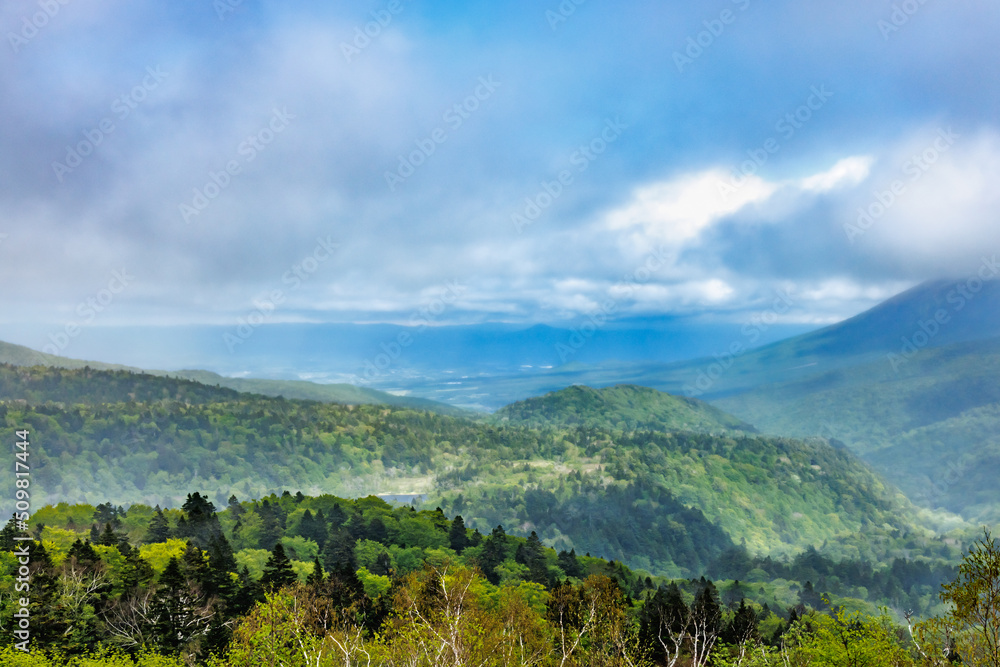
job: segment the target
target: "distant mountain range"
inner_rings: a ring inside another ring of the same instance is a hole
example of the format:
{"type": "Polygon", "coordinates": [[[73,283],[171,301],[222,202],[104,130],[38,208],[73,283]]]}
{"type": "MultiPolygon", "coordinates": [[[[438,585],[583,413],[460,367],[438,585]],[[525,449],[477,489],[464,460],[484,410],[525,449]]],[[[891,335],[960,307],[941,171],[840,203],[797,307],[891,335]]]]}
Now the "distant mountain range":
{"type": "MultiPolygon", "coordinates": [[[[674,363],[627,361],[587,364],[576,361],[548,368],[533,367],[506,373],[496,371],[468,376],[412,373],[391,382],[405,397],[345,384],[225,377],[204,371],[169,372],[172,376],[264,395],[356,404],[369,403],[428,409],[444,414],[469,415],[457,406],[475,404],[495,409],[515,402],[495,415],[497,420],[523,419],[527,424],[547,421],[560,427],[581,426],[644,428],[682,406],[680,397],[699,398],[735,416],[733,428],[755,427],[764,432],[799,437],[820,436],[844,443],[902,489],[915,503],[944,509],[983,521],[1000,520],[1000,495],[994,481],[1000,477],[1000,288],[1000,281],[958,280],[922,284],[844,322],[750,350],[738,332],[715,355],[674,363]],[[621,384],[638,385],[674,394],[667,399],[643,400],[643,418],[629,404],[642,389],[622,388],[599,395],[578,387],[573,395],[557,394],[550,400],[528,399],[576,385],[607,387],[621,384]],[[586,417],[565,410],[568,404],[581,405],[586,417]]],[[[499,326],[468,338],[471,330],[435,333],[439,342],[461,334],[465,343],[480,345],[486,360],[510,351],[511,336],[527,335],[546,348],[565,333],[543,327],[521,334],[499,326]]],[[[20,346],[0,344],[0,362],[22,365],[40,363],[71,368],[126,368],[44,355],[20,346]]],[[[507,359],[508,367],[526,359],[507,359]]]]}
{"type": "Polygon", "coordinates": [[[40,365],[59,368],[72,369],[118,370],[187,380],[260,395],[346,404],[380,404],[429,410],[452,415],[466,415],[473,414],[468,411],[431,400],[413,397],[398,396],[372,389],[345,384],[319,384],[310,382],[226,377],[209,371],[191,370],[170,371],[150,370],[115,364],[73,359],[42,353],[23,346],[0,342],[0,362],[16,366],[29,366],[40,365]]]}
{"type": "Polygon", "coordinates": [[[0,437],[12,441],[18,428],[31,431],[33,501],[142,503],[178,506],[189,489],[198,489],[221,506],[234,493],[241,497],[284,490],[358,497],[377,493],[427,496],[427,505],[463,515],[469,524],[487,532],[498,524],[538,534],[551,545],[609,556],[653,571],[690,575],[742,544],[755,555],[792,555],[812,546],[831,556],[876,560],[907,549],[930,549],[929,554],[948,555],[951,549],[935,539],[911,504],[847,451],[824,442],[762,436],[738,430],[747,425],[695,399],[677,398],[639,387],[573,388],[510,407],[493,420],[457,418],[408,408],[299,401],[260,396],[176,378],[126,371],[0,365],[0,437]]]}

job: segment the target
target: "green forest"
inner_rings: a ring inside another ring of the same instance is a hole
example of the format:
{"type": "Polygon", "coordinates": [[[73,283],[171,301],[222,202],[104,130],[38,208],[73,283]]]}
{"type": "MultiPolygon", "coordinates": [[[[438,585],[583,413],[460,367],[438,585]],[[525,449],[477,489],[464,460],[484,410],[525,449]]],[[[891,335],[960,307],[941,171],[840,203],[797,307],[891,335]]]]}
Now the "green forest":
{"type": "Polygon", "coordinates": [[[21,652],[11,631],[3,665],[245,665],[383,664],[698,665],[927,664],[979,636],[956,620],[952,593],[970,558],[994,547],[989,537],[978,539],[965,523],[934,522],[836,442],[768,437],[702,403],[636,387],[573,388],[511,406],[486,420],[383,405],[348,405],[247,394],[192,381],[117,370],[0,367],[0,439],[30,432],[31,518],[25,527],[11,520],[3,531],[2,624],[16,631],[19,613],[31,619],[32,654],[21,652]],[[26,566],[33,588],[25,606],[17,593],[26,566]],[[847,662],[824,658],[842,643],[847,662]],[[855,650],[878,659],[859,663],[855,650]],[[29,565],[19,559],[30,544],[29,565]]]}
{"type": "Polygon", "coordinates": [[[956,655],[969,665],[994,665],[996,625],[979,622],[984,587],[1000,585],[1000,545],[987,534],[973,544],[959,567],[939,573],[901,562],[878,574],[853,563],[833,564],[814,552],[786,564],[721,558],[717,568],[771,568],[767,575],[868,576],[870,584],[903,591],[946,574],[939,599],[958,603],[952,612],[918,621],[905,614],[906,633],[887,612],[823,592],[808,580],[785,606],[760,600],[775,588],[727,578],[671,580],[628,568],[622,563],[545,547],[536,534],[515,537],[499,525],[486,534],[468,528],[460,515],[450,519],[439,509],[419,511],[373,497],[351,500],[329,496],[310,497],[286,492],[250,502],[231,497],[222,511],[198,492],[188,494],[180,509],[59,504],[36,511],[27,536],[11,520],[1,532],[0,622],[9,641],[0,651],[4,664],[16,667],[80,666],[293,665],[943,665],[956,655]],[[30,581],[30,598],[17,590],[19,580],[30,581]],[[19,562],[30,562],[19,575],[19,562]]]}

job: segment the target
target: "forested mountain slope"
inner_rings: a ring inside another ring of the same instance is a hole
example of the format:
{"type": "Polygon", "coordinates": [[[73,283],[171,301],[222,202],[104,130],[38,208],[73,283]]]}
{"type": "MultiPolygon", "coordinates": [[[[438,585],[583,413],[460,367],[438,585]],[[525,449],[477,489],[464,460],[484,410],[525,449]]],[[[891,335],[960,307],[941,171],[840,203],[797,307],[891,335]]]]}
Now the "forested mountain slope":
{"type": "Polygon", "coordinates": [[[723,551],[744,542],[753,553],[790,554],[812,545],[836,555],[876,558],[901,548],[917,548],[925,533],[916,527],[908,504],[847,452],[825,444],[738,434],[716,436],[679,431],[670,433],[572,428],[496,426],[424,412],[366,405],[350,406],[252,396],[158,377],[89,370],[61,371],[36,369],[7,371],[35,374],[20,399],[0,404],[0,436],[12,441],[15,429],[31,430],[35,502],[115,500],[175,506],[183,500],[178,489],[201,488],[218,501],[231,495],[262,496],[276,488],[354,496],[376,493],[426,494],[431,502],[468,518],[470,525],[487,530],[498,523],[532,530],[556,547],[589,551],[661,572],[694,573],[723,551]],[[74,386],[89,387],[90,403],[70,403],[74,386]],[[115,398],[127,388],[128,400],[100,402],[99,397],[115,398]]]}
{"type": "Polygon", "coordinates": [[[632,385],[620,385],[598,389],[585,386],[575,385],[562,390],[511,404],[495,412],[494,420],[500,423],[518,423],[530,426],[585,427],[626,430],[683,430],[695,432],[722,432],[730,430],[755,431],[752,426],[700,400],[672,395],[653,389],[632,385]]]}

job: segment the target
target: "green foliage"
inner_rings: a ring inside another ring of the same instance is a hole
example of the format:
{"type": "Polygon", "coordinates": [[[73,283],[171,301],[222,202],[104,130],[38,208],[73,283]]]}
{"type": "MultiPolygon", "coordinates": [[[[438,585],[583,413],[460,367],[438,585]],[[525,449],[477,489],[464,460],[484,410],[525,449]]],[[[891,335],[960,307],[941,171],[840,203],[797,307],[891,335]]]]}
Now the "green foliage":
{"type": "Polygon", "coordinates": [[[632,385],[621,385],[600,389],[576,385],[539,397],[517,402],[502,408],[495,413],[494,420],[499,423],[511,422],[540,427],[578,427],[608,430],[651,430],[656,431],[679,430],[695,432],[723,432],[731,430],[754,431],[753,427],[700,400],[672,395],[649,388],[632,385]]]}

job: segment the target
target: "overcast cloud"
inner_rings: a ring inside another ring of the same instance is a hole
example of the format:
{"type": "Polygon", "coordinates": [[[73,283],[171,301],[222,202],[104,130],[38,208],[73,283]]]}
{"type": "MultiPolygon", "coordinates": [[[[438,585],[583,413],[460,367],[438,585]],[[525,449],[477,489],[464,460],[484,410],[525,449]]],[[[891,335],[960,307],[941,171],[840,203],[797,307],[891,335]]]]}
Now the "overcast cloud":
{"type": "Polygon", "coordinates": [[[188,0],[170,3],[6,0],[0,20],[0,272],[5,298],[2,323],[62,323],[124,271],[128,280],[100,316],[100,324],[230,324],[264,295],[280,289],[284,300],[273,321],[400,321],[457,280],[465,289],[442,321],[562,322],[591,312],[612,294],[626,316],[744,311],[778,289],[797,288],[794,321],[825,322],[845,317],[921,280],[968,273],[1000,248],[1000,156],[999,5],[983,0],[774,2],[584,1],[434,2],[415,0],[346,3],[188,0]],[[634,290],[620,287],[626,277],[637,278],[634,290]]]}

